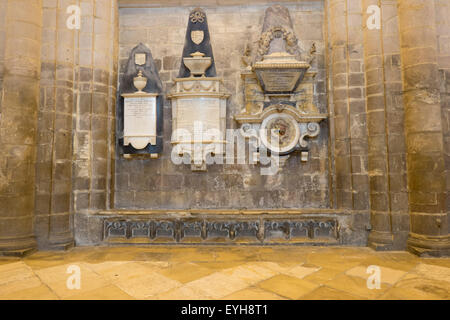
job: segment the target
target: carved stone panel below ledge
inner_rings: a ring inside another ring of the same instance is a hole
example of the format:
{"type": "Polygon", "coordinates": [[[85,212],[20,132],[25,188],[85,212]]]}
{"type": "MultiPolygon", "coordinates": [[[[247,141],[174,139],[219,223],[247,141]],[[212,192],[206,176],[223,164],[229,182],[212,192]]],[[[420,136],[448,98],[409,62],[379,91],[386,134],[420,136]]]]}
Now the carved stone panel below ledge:
{"type": "Polygon", "coordinates": [[[103,242],[120,244],[133,243],[138,244],[183,243],[188,244],[192,243],[201,244],[285,244],[329,245],[339,244],[339,225],[337,219],[330,217],[278,218],[270,218],[254,217],[245,219],[233,217],[217,218],[207,217],[183,218],[170,216],[158,218],[138,217],[107,217],[103,219],[103,242]]]}

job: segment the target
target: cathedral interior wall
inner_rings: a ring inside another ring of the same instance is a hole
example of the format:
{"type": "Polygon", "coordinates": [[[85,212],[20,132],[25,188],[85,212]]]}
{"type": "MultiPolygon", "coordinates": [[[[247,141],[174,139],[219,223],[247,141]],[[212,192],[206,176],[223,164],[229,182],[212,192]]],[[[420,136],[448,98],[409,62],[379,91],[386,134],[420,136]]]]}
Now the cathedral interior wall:
{"type": "MultiPolygon", "coordinates": [[[[174,165],[170,158],[172,147],[170,140],[172,130],[171,123],[172,114],[170,100],[164,99],[164,152],[159,160],[129,160],[117,155],[115,169],[115,208],[154,209],[223,208],[235,209],[276,208],[330,208],[328,144],[328,128],[326,121],[322,123],[320,136],[312,142],[309,162],[302,163],[298,154],[290,158],[282,171],[275,175],[265,176],[260,174],[260,165],[241,164],[208,166],[208,172],[191,172],[190,165],[174,165]]],[[[123,8],[119,10],[119,57],[120,61],[119,80],[132,48],[141,42],[149,47],[156,62],[166,95],[172,87],[172,80],[178,75],[185,36],[189,8],[183,7],[165,8],[123,8]]],[[[227,108],[227,129],[239,128],[233,117],[244,108],[243,87],[240,72],[244,67],[241,60],[247,42],[255,43],[260,36],[266,5],[255,5],[205,7],[211,36],[211,40],[218,76],[224,78],[224,86],[231,94],[227,108]]],[[[326,80],[324,46],[324,10],[322,1],[303,1],[295,4],[287,3],[301,49],[307,52],[314,42],[317,49],[316,58],[311,69],[317,73],[314,89],[314,102],[322,113],[327,113],[326,80]]]]}

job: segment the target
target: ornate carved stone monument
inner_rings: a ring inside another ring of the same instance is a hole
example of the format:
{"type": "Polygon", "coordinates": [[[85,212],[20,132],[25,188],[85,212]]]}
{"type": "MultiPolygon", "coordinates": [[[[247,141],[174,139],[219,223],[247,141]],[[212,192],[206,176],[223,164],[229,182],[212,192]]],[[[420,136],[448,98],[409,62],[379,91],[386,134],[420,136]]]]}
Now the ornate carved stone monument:
{"type": "Polygon", "coordinates": [[[203,10],[196,8],[190,13],[183,54],[183,58],[178,78],[174,79],[175,84],[174,89],[169,96],[172,101],[172,143],[174,147],[173,152],[180,156],[186,155],[190,157],[192,171],[206,171],[206,159],[209,154],[218,155],[224,152],[226,121],[226,109],[228,94],[223,92],[220,78],[216,77],[216,73],[206,15],[203,10]]]}
{"type": "Polygon", "coordinates": [[[133,49],[130,55],[124,75],[121,80],[120,85],[120,90],[121,96],[119,112],[119,133],[123,133],[123,137],[119,139],[119,144],[125,157],[129,158],[133,154],[149,154],[153,158],[157,158],[162,151],[163,146],[162,139],[163,120],[162,105],[162,85],[154,62],[150,51],[146,46],[140,44],[133,49]]]}
{"type": "MultiPolygon", "coordinates": [[[[242,113],[235,116],[236,121],[242,124],[241,131],[244,136],[249,137],[255,134],[261,143],[260,148],[264,148],[277,155],[286,157],[294,151],[301,151],[301,161],[308,161],[308,143],[306,139],[318,136],[320,132],[319,122],[326,118],[326,114],[320,114],[317,108],[313,103],[313,90],[315,73],[308,71],[315,51],[314,44],[308,54],[304,54],[299,48],[297,39],[294,33],[288,9],[279,5],[275,5],[266,10],[263,29],[256,49],[247,44],[243,59],[246,68],[241,74],[244,84],[245,107],[242,113]]],[[[255,154],[257,160],[259,154],[255,154]]]]}

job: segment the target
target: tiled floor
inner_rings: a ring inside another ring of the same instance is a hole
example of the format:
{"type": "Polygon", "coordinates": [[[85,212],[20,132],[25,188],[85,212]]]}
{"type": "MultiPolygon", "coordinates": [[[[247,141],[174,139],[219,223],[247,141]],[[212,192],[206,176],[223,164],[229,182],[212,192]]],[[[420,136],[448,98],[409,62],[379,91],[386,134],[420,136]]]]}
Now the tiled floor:
{"type": "Polygon", "coordinates": [[[375,252],[368,248],[340,247],[176,247],[159,246],[155,247],[110,247],[76,248],[66,252],[39,252],[23,259],[0,257],[0,299],[244,299],[261,300],[284,299],[450,299],[450,258],[419,258],[406,252],[375,252]],[[381,284],[379,289],[369,289],[367,267],[372,265],[379,267],[381,284]],[[73,279],[69,266],[78,266],[80,271],[80,289],[69,289],[67,283],[73,279]]]}

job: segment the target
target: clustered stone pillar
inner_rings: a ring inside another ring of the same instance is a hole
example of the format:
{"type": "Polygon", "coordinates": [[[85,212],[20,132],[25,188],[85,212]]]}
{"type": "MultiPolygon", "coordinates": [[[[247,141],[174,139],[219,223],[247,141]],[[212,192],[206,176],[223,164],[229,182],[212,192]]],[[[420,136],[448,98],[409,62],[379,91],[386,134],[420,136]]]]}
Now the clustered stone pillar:
{"type": "MultiPolygon", "coordinates": [[[[370,187],[370,197],[371,231],[369,235],[368,242],[369,246],[377,250],[383,250],[390,249],[393,244],[392,224],[390,199],[390,177],[389,172],[390,166],[388,154],[389,150],[387,111],[385,83],[384,64],[382,33],[381,29],[376,29],[369,30],[367,23],[363,23],[364,36],[366,84],[368,136],[368,163],[370,187]]],[[[374,5],[380,8],[380,0],[363,0],[363,9],[367,8],[372,5],[374,5]]],[[[364,21],[368,21],[369,17],[366,10],[363,10],[364,16],[364,21]]]]}
{"type": "MultiPolygon", "coordinates": [[[[341,209],[356,210],[353,212],[364,212],[368,210],[369,185],[367,167],[367,144],[366,111],[364,89],[364,59],[362,39],[362,12],[360,0],[329,0],[327,10],[329,25],[329,33],[330,63],[329,72],[331,79],[330,95],[333,106],[331,110],[332,121],[331,126],[331,143],[334,143],[334,152],[336,200],[336,208],[341,209]]],[[[355,214],[354,227],[361,229],[364,234],[369,221],[366,217],[357,219],[355,214]]]]}
{"type": "Polygon", "coordinates": [[[37,114],[39,99],[40,56],[42,13],[42,0],[8,0],[4,2],[6,14],[5,27],[4,73],[3,86],[1,94],[0,143],[1,148],[0,157],[0,253],[22,255],[35,249],[36,243],[33,232],[34,204],[34,194],[37,114]]]}
{"type": "Polygon", "coordinates": [[[65,249],[73,246],[73,234],[71,229],[72,145],[72,128],[74,105],[76,98],[74,73],[75,47],[79,32],[75,29],[69,29],[66,23],[68,18],[67,7],[71,5],[79,5],[78,0],[57,0],[43,2],[43,30],[41,68],[41,93],[38,128],[38,147],[36,171],[36,235],[39,246],[44,248],[65,249]]]}
{"type": "Polygon", "coordinates": [[[110,196],[111,192],[115,149],[115,114],[118,60],[118,4],[116,0],[80,0],[82,18],[79,38],[78,57],[78,64],[76,72],[78,92],[77,106],[75,111],[76,117],[74,132],[74,140],[73,193],[75,217],[75,238],[97,240],[92,238],[98,236],[101,232],[92,232],[92,236],[86,236],[90,231],[90,214],[102,210],[109,209],[113,200],[110,196]]]}
{"type": "Polygon", "coordinates": [[[407,147],[407,164],[411,228],[407,244],[408,250],[417,254],[441,255],[450,253],[450,243],[448,231],[448,217],[446,211],[446,191],[443,133],[440,98],[437,52],[437,42],[435,2],[419,0],[398,0],[398,7],[400,32],[405,114],[405,131],[407,147]]]}

